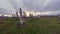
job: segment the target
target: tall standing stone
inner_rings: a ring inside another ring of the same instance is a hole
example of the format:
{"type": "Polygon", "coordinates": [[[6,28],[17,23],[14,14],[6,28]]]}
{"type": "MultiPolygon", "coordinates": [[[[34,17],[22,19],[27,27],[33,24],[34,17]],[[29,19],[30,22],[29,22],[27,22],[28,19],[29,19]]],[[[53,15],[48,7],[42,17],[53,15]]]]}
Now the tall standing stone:
{"type": "Polygon", "coordinates": [[[20,7],[20,24],[23,25],[24,21],[23,21],[22,10],[20,7]]]}

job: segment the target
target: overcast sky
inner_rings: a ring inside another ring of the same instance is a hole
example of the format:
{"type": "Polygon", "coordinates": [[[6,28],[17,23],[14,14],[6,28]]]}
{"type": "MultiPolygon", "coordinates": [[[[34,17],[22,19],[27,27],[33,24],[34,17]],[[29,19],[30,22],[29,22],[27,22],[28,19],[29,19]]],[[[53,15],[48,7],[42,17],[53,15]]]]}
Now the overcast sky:
{"type": "Polygon", "coordinates": [[[52,12],[50,13],[51,15],[60,13],[60,0],[0,0],[0,14],[12,14],[16,12],[14,11],[19,11],[20,6],[23,10],[24,11],[28,11],[26,10],[30,11],[34,11],[47,12],[52,12]]]}

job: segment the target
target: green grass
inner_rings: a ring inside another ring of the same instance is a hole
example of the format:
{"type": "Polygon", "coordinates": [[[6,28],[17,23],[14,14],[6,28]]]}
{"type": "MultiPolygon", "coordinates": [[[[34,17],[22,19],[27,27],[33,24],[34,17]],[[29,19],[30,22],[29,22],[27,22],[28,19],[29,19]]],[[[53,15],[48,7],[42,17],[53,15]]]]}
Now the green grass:
{"type": "Polygon", "coordinates": [[[0,34],[60,34],[60,24],[58,23],[58,19],[55,17],[42,17],[40,18],[25,18],[25,25],[19,28],[17,25],[19,23],[19,19],[17,18],[12,18],[14,19],[10,18],[6,18],[1,20],[0,21],[1,22],[4,24],[0,24],[0,34]]]}

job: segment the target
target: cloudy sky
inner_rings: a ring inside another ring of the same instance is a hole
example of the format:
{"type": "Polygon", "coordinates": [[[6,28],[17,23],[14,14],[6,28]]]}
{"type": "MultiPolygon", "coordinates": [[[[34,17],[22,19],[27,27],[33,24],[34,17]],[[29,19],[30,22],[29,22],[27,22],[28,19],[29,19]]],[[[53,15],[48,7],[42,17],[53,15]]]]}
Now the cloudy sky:
{"type": "MultiPolygon", "coordinates": [[[[29,12],[33,11],[46,12],[48,12],[47,16],[48,15],[56,15],[60,13],[60,0],[0,0],[0,14],[12,14],[16,12],[17,11],[19,11],[20,6],[23,10],[24,11],[31,11],[29,12]]],[[[44,13],[44,14],[45,14],[46,13],[44,13]]]]}

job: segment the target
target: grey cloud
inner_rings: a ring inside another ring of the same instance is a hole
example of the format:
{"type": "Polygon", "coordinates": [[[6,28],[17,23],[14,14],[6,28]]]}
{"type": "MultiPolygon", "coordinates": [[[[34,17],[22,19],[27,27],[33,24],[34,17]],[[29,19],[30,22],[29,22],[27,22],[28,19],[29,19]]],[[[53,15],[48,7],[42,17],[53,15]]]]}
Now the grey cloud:
{"type": "MultiPolygon", "coordinates": [[[[47,3],[47,6],[44,6],[44,5],[46,2],[46,0],[19,0],[17,3],[17,0],[7,0],[9,4],[13,6],[10,8],[13,8],[17,10],[18,12],[20,7],[22,7],[25,11],[25,9],[31,11],[53,11],[52,14],[53,14],[54,10],[55,11],[54,15],[55,13],[58,14],[57,11],[60,10],[60,0],[49,0],[51,1],[47,3]]],[[[6,10],[4,9],[0,9],[0,13],[4,14],[3,13],[2,11],[4,11],[5,15],[6,13],[6,10]]],[[[13,13],[13,10],[9,10],[12,11],[13,13]]],[[[12,13],[8,12],[7,13],[11,13],[10,14],[12,13]]],[[[9,6],[9,5],[5,5],[8,6],[9,6]]],[[[1,2],[1,1],[0,0],[0,2],[1,2]]],[[[8,8],[9,8],[10,7],[8,7],[8,8]]],[[[8,9],[7,8],[7,10],[8,10],[8,9]]],[[[60,13],[60,12],[59,11],[59,13],[60,13]]]]}
{"type": "Polygon", "coordinates": [[[55,11],[60,10],[60,0],[51,0],[45,8],[43,4],[47,1],[45,0],[39,0],[41,1],[37,0],[23,0],[22,2],[24,7],[28,10],[32,10],[39,11],[55,11]]]}
{"type": "Polygon", "coordinates": [[[0,8],[0,14],[3,14],[8,15],[6,14],[10,15],[14,13],[14,11],[12,10],[8,10],[4,8],[0,8]]]}
{"type": "Polygon", "coordinates": [[[44,3],[44,1],[42,0],[22,0],[23,5],[26,9],[27,7],[27,10],[38,10],[36,11],[40,10],[42,10],[40,9],[44,7],[42,7],[44,3]]]}
{"type": "Polygon", "coordinates": [[[18,11],[21,6],[22,6],[23,9],[26,9],[30,11],[55,11],[60,10],[60,0],[50,0],[50,2],[48,2],[47,6],[44,7],[44,3],[45,4],[47,0],[23,0],[18,2],[15,0],[8,0],[14,8],[18,11]]]}
{"type": "Polygon", "coordinates": [[[13,6],[16,11],[19,11],[19,9],[21,6],[22,5],[21,0],[8,0],[9,3],[13,6]]]}
{"type": "Polygon", "coordinates": [[[17,9],[18,3],[14,0],[8,0],[8,2],[15,8],[13,9],[17,9]]]}
{"type": "Polygon", "coordinates": [[[51,3],[47,5],[44,9],[50,11],[55,11],[60,10],[60,0],[54,0],[56,1],[51,1],[51,3]]]}
{"type": "Polygon", "coordinates": [[[15,11],[11,4],[6,0],[1,0],[0,3],[0,14],[13,14],[15,11]]]}

